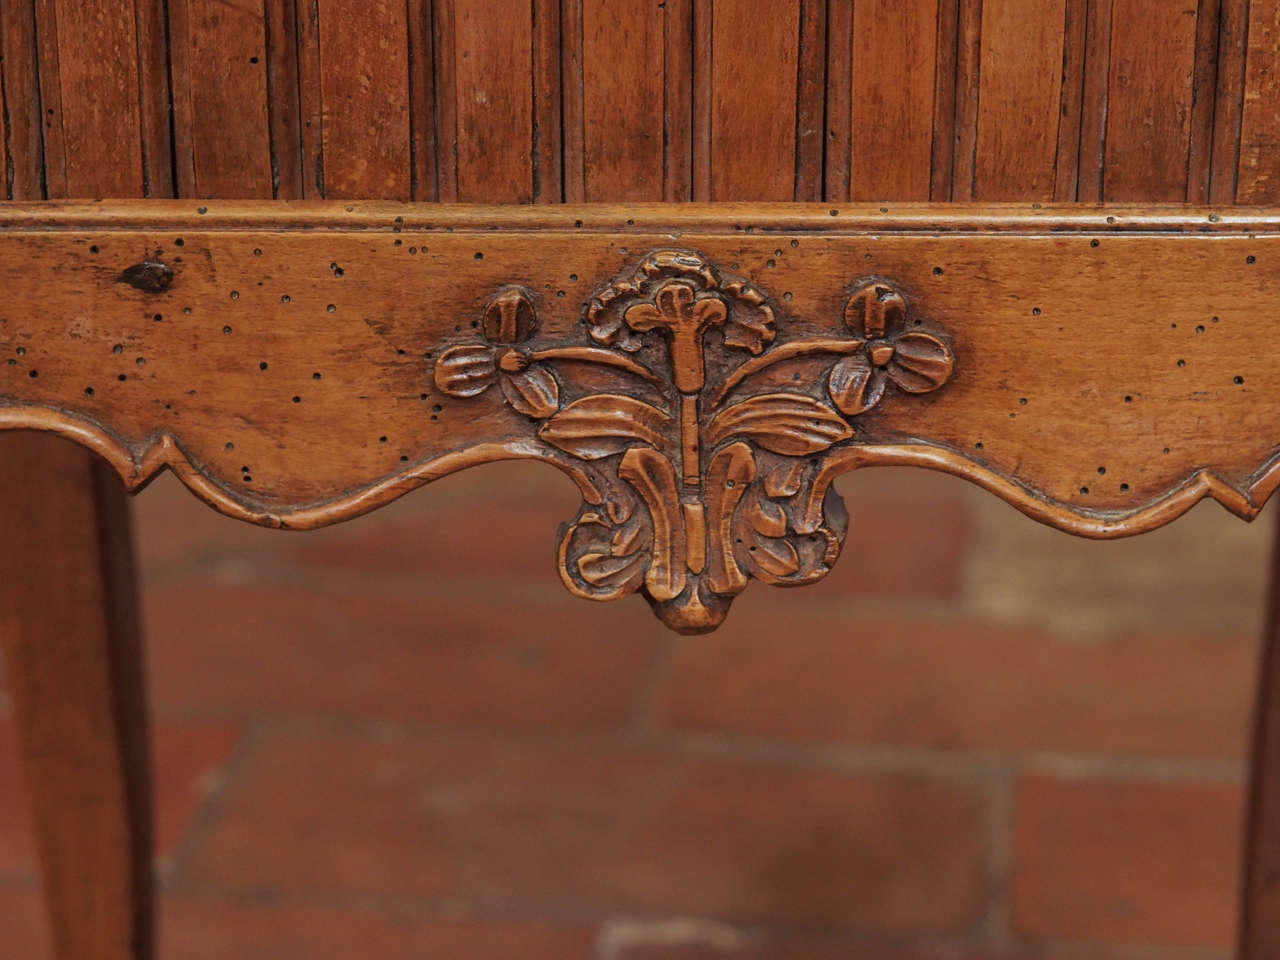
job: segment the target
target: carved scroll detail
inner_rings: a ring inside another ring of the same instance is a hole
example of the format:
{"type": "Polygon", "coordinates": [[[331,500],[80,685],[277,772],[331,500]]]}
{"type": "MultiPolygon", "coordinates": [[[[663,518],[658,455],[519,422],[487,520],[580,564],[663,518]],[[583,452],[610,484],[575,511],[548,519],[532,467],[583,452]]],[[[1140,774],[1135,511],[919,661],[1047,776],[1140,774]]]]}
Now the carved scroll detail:
{"type": "Polygon", "coordinates": [[[536,347],[537,312],[531,295],[516,286],[497,290],[485,306],[480,324],[484,341],[455,344],[438,357],[433,374],[439,390],[461,399],[477,398],[496,384],[509,407],[537,422],[536,438],[579,461],[602,495],[600,503],[588,503],[562,533],[559,554],[562,580],[578,596],[603,600],[641,591],[664,622],[681,633],[706,632],[722,622],[732,599],[753,578],[777,585],[809,584],[825,575],[837,558],[848,521],[840,499],[823,479],[827,451],[854,439],[856,419],[883,401],[893,387],[904,394],[925,394],[947,383],[956,361],[948,342],[910,322],[906,296],[890,282],[875,278],[856,283],[844,306],[845,334],[836,338],[782,340],[777,309],[760,289],[688,251],[662,250],[647,255],[633,272],[600,290],[586,306],[584,319],[590,343],[536,347]],[[601,365],[649,386],[638,393],[599,390],[583,371],[601,365]],[[777,366],[816,359],[822,376],[778,383],[777,366]]]}

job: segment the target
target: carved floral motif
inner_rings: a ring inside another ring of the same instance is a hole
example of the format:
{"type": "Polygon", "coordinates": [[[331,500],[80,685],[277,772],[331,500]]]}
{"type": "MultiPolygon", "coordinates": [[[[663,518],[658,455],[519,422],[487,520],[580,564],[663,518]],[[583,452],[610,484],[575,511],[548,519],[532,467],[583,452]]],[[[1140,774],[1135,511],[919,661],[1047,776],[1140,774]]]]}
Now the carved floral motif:
{"type": "Polygon", "coordinates": [[[711,630],[723,620],[732,599],[753,578],[780,585],[809,584],[825,575],[838,555],[848,521],[838,495],[829,490],[820,511],[804,509],[829,449],[854,438],[854,420],[884,400],[890,384],[909,395],[935,391],[950,378],[955,358],[946,341],[910,322],[906,297],[890,283],[879,278],[858,284],[844,304],[845,337],[778,342],[778,314],[764,293],[746,280],[726,276],[701,256],[684,251],[659,251],[646,256],[634,272],[603,289],[586,305],[585,320],[591,344],[533,348],[538,318],[530,296],[515,286],[499,290],[483,312],[484,342],[453,345],[436,360],[435,379],[440,390],[459,398],[477,397],[496,382],[510,407],[537,422],[536,437],[574,459],[600,494],[560,534],[560,575],[572,593],[602,600],[642,591],[667,625],[686,634],[711,630]],[[635,391],[600,390],[578,364],[605,366],[637,380],[635,391]],[[796,373],[783,389],[777,374],[780,364],[820,363],[831,360],[817,379],[796,373]]]}

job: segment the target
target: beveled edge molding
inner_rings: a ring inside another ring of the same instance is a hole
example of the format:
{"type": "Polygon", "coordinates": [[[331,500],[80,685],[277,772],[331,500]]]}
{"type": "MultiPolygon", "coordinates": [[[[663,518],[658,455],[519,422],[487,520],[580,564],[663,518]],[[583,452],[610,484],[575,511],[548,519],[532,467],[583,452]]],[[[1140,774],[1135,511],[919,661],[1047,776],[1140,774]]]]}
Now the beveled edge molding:
{"type": "Polygon", "coordinates": [[[951,234],[1001,232],[1023,235],[1068,233],[1127,234],[1227,234],[1265,236],[1280,233],[1280,207],[1218,207],[1171,204],[1119,205],[1056,203],[898,203],[884,204],[744,203],[521,205],[447,204],[373,201],[74,200],[70,201],[0,202],[0,232],[75,230],[98,232],[139,230],[228,231],[358,231],[362,233],[454,231],[517,232],[532,230],[615,234],[692,231],[707,232],[779,232],[951,234]]]}
{"type": "MultiPolygon", "coordinates": [[[[172,433],[159,434],[138,458],[125,443],[101,425],[59,410],[24,405],[0,405],[0,430],[36,430],[54,433],[88,448],[112,466],[132,494],[141,491],[166,467],[210,507],[228,516],[267,527],[296,530],[316,529],[366,514],[423,485],[472,466],[517,459],[544,461],[569,475],[590,503],[600,493],[552,452],[536,444],[508,443],[483,444],[412,466],[399,473],[327,501],[279,511],[255,510],[192,462],[172,433]]],[[[1280,452],[1260,466],[1243,492],[1209,468],[1199,468],[1153,501],[1131,510],[1102,511],[1065,505],[1011,479],[952,449],[922,444],[870,444],[843,449],[830,456],[816,483],[809,503],[819,503],[835,478],[857,469],[872,467],[919,467],[959,477],[999,497],[1029,517],[1064,532],[1091,539],[1117,539],[1149,532],[1176,520],[1204,499],[1212,499],[1246,522],[1255,519],[1280,484],[1280,452]]]]}

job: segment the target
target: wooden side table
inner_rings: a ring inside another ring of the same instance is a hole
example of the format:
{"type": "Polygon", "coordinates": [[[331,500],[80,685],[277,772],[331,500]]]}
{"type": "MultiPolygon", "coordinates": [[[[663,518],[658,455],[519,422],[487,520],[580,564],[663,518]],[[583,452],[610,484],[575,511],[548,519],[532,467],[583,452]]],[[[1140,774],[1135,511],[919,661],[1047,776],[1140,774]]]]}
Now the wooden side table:
{"type": "MultiPolygon", "coordinates": [[[[563,585],[586,600],[644,599],[669,628],[688,635],[717,628],[751,580],[791,587],[819,580],[839,557],[848,522],[831,480],[852,469],[904,464],[960,475],[1050,526],[1090,538],[1136,535],[1170,522],[1205,497],[1251,520],[1280,483],[1280,358],[1269,337],[1280,294],[1280,213],[1270,183],[1280,2],[1206,3],[1177,15],[1130,0],[1005,2],[675,2],[654,10],[585,2],[369,4],[267,2],[261,17],[202,0],[43,2],[0,12],[10,202],[0,205],[0,424],[2,528],[0,634],[30,777],[56,951],[61,959],[153,956],[146,714],[124,491],[136,491],[167,468],[216,510],[269,527],[309,529],[370,511],[440,476],[497,459],[538,459],[567,474],[583,497],[554,542],[563,585]],[[1182,113],[1159,106],[1185,93],[1182,113]]],[[[1280,711],[1273,625],[1260,703],[1242,957],[1280,956],[1280,711]]]]}

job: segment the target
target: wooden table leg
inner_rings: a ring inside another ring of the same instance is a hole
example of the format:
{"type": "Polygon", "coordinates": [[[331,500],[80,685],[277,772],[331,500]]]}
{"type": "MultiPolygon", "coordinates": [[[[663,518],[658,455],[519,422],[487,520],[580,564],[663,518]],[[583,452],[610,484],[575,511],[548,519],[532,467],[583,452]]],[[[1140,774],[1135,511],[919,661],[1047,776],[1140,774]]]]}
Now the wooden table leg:
{"type": "Polygon", "coordinates": [[[1280,525],[1277,525],[1272,558],[1270,588],[1256,704],[1256,722],[1250,773],[1251,787],[1245,837],[1243,893],[1240,935],[1240,960],[1268,960],[1280,956],[1280,525]]]}
{"type": "Polygon", "coordinates": [[[25,763],[55,954],[58,960],[144,960],[153,956],[153,896],[150,774],[145,691],[127,500],[116,473],[88,452],[52,435],[24,433],[0,437],[0,636],[17,731],[25,763]]]}

